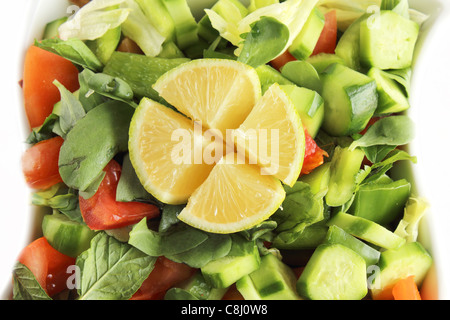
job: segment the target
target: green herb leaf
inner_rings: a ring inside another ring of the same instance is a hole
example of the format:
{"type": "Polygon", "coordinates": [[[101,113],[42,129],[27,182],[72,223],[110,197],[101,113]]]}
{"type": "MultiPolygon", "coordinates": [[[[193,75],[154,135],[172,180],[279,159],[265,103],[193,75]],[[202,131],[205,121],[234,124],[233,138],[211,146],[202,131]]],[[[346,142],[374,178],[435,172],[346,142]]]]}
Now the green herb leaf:
{"type": "Polygon", "coordinates": [[[13,289],[13,300],[52,300],[40,285],[31,271],[24,265],[18,262],[17,262],[13,269],[13,278],[14,282],[13,289]]]}
{"type": "Polygon", "coordinates": [[[238,61],[245,63],[255,68],[265,64],[272,60],[282,53],[289,39],[289,31],[288,27],[276,19],[271,17],[261,17],[261,19],[251,24],[251,31],[240,36],[245,39],[242,50],[238,58],[238,61]]]}
{"type": "Polygon", "coordinates": [[[79,295],[79,300],[129,300],[133,295],[137,291],[153,269],[156,261],[156,257],[151,257],[126,243],[122,243],[102,232],[93,238],[90,249],[82,253],[77,260],[77,265],[81,271],[79,295]]]}

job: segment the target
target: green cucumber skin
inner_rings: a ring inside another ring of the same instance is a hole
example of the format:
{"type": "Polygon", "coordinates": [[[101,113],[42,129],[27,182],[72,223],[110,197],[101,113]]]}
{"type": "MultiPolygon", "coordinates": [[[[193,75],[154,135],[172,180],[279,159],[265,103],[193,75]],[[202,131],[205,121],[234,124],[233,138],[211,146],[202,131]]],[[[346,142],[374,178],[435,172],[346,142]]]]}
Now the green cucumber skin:
{"type": "Polygon", "coordinates": [[[366,263],[362,257],[352,250],[340,244],[322,244],[316,248],[296,284],[297,290],[301,297],[313,300],[359,300],[365,297],[368,292],[366,280],[366,263]]]}
{"type": "Polygon", "coordinates": [[[62,17],[47,24],[44,30],[43,39],[49,39],[53,38],[58,37],[59,33],[58,29],[59,29],[60,26],[68,20],[68,17],[62,17]]]}

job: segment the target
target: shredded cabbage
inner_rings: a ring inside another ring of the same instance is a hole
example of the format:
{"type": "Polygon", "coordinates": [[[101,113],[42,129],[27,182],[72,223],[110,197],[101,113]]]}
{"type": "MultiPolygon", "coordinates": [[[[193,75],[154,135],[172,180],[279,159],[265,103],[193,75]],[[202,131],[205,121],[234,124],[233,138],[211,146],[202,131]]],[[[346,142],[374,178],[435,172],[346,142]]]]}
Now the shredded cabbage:
{"type": "Polygon", "coordinates": [[[248,15],[238,22],[228,20],[211,10],[207,9],[205,11],[209,18],[213,27],[219,31],[220,35],[239,48],[234,52],[238,56],[242,49],[243,41],[241,35],[250,31],[251,29],[250,25],[259,20],[262,16],[272,17],[285,24],[288,28],[290,33],[288,41],[285,48],[282,53],[289,47],[300,32],[313,9],[319,0],[286,0],[286,1],[259,8],[248,15]]]}
{"type": "Polygon", "coordinates": [[[405,208],[404,215],[402,219],[399,223],[394,233],[399,236],[405,238],[407,242],[414,242],[417,240],[419,229],[419,224],[421,219],[425,215],[429,208],[429,203],[425,199],[421,198],[410,198],[407,203],[405,208]]]}
{"type": "Polygon", "coordinates": [[[59,35],[62,40],[67,40],[71,38],[76,38],[80,40],[94,40],[99,38],[105,34],[109,30],[118,27],[127,19],[131,9],[125,8],[119,8],[118,5],[122,4],[126,0],[93,0],[88,3],[66,22],[59,27],[59,35]],[[118,6],[115,9],[114,6],[118,6]]]}

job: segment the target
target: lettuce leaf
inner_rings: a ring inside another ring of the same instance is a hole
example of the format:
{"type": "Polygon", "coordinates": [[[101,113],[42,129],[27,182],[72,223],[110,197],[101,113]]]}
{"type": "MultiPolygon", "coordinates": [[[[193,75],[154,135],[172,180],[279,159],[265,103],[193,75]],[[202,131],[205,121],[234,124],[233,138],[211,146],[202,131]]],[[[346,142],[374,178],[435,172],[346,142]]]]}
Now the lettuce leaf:
{"type": "Polygon", "coordinates": [[[399,223],[394,233],[406,239],[407,242],[414,242],[417,240],[419,229],[419,224],[421,219],[427,212],[430,206],[428,202],[423,198],[417,198],[412,197],[408,201],[405,208],[404,215],[402,219],[399,223]]]}
{"type": "Polygon", "coordinates": [[[59,35],[62,40],[67,40],[71,38],[76,38],[80,40],[94,40],[99,38],[105,34],[109,30],[118,27],[127,19],[131,9],[129,8],[125,8],[113,7],[122,4],[126,0],[93,0],[88,3],[66,22],[59,27],[59,35]]]}

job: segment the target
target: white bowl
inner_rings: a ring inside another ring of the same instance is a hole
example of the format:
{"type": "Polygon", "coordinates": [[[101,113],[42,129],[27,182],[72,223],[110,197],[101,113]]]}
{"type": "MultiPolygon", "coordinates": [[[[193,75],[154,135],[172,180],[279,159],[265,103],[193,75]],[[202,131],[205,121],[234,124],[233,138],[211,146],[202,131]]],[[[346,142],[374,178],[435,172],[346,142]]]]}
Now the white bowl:
{"type": "MultiPolygon", "coordinates": [[[[423,221],[421,231],[421,240],[434,257],[438,284],[438,298],[444,300],[450,300],[450,277],[447,271],[450,267],[450,211],[447,205],[447,200],[450,196],[450,172],[445,163],[450,157],[450,149],[447,144],[450,133],[450,83],[449,79],[450,63],[448,56],[450,44],[447,40],[450,33],[450,2],[445,0],[410,0],[410,6],[430,15],[430,19],[424,24],[413,73],[411,107],[409,114],[416,123],[417,137],[410,147],[410,152],[418,157],[419,163],[411,167],[417,192],[428,199],[431,204],[431,212],[423,221]]],[[[1,75],[2,104],[0,122],[0,136],[3,140],[0,167],[0,206],[1,210],[0,235],[0,242],[2,258],[0,265],[0,299],[7,299],[11,281],[11,270],[21,249],[32,240],[35,230],[34,225],[39,219],[36,209],[30,206],[30,191],[24,182],[20,165],[20,159],[26,147],[24,142],[28,133],[23,107],[21,90],[18,84],[22,76],[22,65],[25,51],[35,38],[39,38],[46,23],[63,15],[71,13],[69,2],[60,0],[17,0],[8,2],[7,9],[1,11],[0,25],[3,32],[2,58],[3,68],[1,75]]],[[[202,8],[211,4],[216,0],[190,0],[194,13],[200,15],[202,8]]]]}

